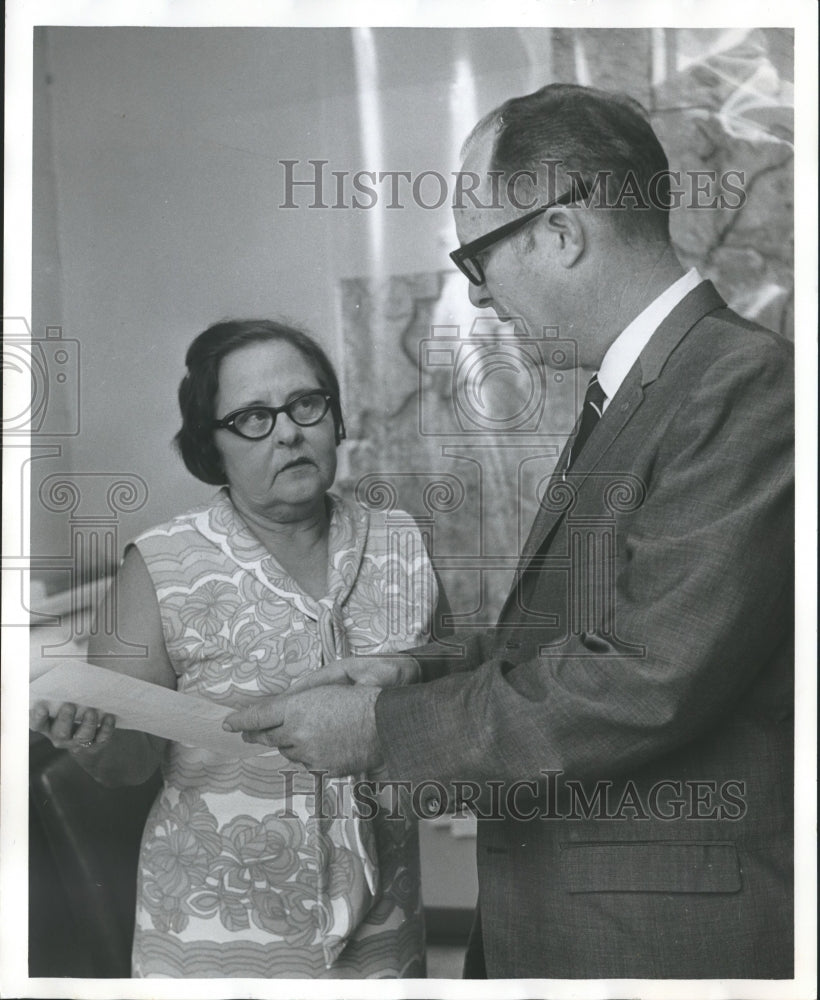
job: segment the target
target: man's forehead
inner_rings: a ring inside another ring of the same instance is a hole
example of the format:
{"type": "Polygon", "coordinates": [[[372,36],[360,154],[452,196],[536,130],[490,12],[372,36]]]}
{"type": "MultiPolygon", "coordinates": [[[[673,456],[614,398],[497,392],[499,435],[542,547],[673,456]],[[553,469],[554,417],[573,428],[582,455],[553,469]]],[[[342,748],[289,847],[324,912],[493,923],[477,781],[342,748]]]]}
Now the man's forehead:
{"type": "Polygon", "coordinates": [[[466,147],[462,170],[467,170],[482,174],[486,174],[489,169],[495,144],[496,131],[486,128],[471,138],[466,147]]]}
{"type": "Polygon", "coordinates": [[[492,156],[494,145],[494,132],[488,129],[470,142],[460,171],[462,175],[456,189],[453,208],[456,225],[463,242],[490,230],[501,224],[507,217],[507,212],[501,207],[504,203],[502,185],[490,175],[492,156]]]}
{"type": "MultiPolygon", "coordinates": [[[[465,178],[463,184],[463,188],[473,187],[482,203],[490,203],[492,192],[492,182],[489,174],[494,146],[494,137],[491,132],[486,131],[470,141],[461,169],[462,174],[470,175],[469,179],[465,178]]],[[[464,198],[465,204],[473,204],[469,198],[464,198]]]]}

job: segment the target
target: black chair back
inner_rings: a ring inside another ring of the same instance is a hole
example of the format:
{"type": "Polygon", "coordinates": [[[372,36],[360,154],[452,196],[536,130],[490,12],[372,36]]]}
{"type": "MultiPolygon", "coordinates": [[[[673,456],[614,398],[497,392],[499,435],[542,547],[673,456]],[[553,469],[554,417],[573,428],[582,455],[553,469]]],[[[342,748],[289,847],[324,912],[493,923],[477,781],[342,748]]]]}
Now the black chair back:
{"type": "MultiPolygon", "coordinates": [[[[138,853],[146,817],[161,785],[159,772],[142,786],[105,789],[78,766],[67,752],[55,750],[45,738],[33,737],[30,748],[30,776],[31,818],[39,827],[30,833],[30,886],[38,886],[38,875],[56,871],[59,882],[48,891],[30,892],[29,975],[129,978],[134,918],[138,853]],[[55,939],[54,911],[69,913],[72,926],[64,929],[66,940],[55,939]],[[54,971],[60,954],[65,955],[66,972],[54,971]]],[[[39,884],[50,881],[47,875],[39,884]]]]}

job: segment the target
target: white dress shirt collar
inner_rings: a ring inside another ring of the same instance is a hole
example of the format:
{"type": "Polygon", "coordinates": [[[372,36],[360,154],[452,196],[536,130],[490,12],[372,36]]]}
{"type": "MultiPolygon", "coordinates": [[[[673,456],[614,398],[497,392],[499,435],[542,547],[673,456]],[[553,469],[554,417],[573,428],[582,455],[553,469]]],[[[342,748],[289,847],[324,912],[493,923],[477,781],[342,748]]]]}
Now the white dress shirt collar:
{"type": "Polygon", "coordinates": [[[645,346],[663,321],[680,302],[703,281],[696,268],[692,268],[654,300],[622,331],[606,352],[598,372],[598,380],[607,397],[603,409],[607,407],[645,346]]]}

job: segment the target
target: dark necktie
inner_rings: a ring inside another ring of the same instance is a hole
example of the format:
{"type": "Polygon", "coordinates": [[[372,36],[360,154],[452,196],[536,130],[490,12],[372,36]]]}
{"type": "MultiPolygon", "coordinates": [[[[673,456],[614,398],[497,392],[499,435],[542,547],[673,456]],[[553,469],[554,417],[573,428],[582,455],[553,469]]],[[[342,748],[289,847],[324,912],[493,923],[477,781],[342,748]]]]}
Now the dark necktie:
{"type": "Polygon", "coordinates": [[[566,461],[562,475],[565,476],[571,465],[577,457],[586,441],[602,416],[606,395],[599,383],[597,373],[590,379],[585,396],[580,425],[577,433],[569,448],[566,461]]]}

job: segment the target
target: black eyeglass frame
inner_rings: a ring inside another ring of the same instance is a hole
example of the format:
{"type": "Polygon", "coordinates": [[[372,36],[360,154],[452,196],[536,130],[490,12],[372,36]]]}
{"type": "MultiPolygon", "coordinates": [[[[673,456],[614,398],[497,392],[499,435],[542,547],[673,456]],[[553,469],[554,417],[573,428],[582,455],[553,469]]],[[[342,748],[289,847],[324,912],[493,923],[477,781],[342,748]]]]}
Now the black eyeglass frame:
{"type": "MultiPolygon", "coordinates": [[[[338,404],[332,392],[320,389],[316,389],[301,393],[282,406],[272,407],[259,404],[240,408],[231,412],[223,418],[212,421],[212,429],[225,429],[246,440],[256,441],[265,439],[271,435],[275,427],[277,418],[280,413],[286,413],[291,421],[295,424],[302,427],[314,426],[322,421],[330,409],[338,404]],[[235,421],[244,413],[261,411],[268,413],[273,420],[268,431],[261,435],[253,436],[243,433],[236,426],[235,421]],[[321,396],[325,402],[325,406],[321,414],[316,418],[306,422],[295,418],[291,410],[298,402],[308,396],[321,396]]],[[[336,436],[344,437],[343,426],[336,436]]]]}
{"type": "Polygon", "coordinates": [[[476,256],[520,229],[553,207],[571,204],[586,197],[585,186],[575,183],[569,191],[550,202],[516,219],[512,220],[451,252],[450,258],[471,283],[480,286],[485,284],[486,280],[483,267],[476,256]],[[476,273],[471,272],[465,261],[469,260],[476,273]]]}

